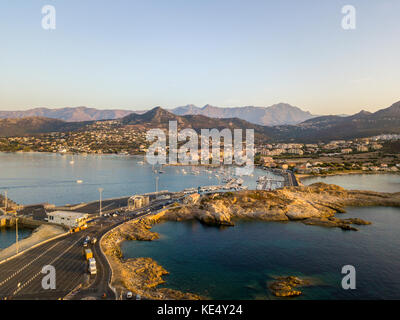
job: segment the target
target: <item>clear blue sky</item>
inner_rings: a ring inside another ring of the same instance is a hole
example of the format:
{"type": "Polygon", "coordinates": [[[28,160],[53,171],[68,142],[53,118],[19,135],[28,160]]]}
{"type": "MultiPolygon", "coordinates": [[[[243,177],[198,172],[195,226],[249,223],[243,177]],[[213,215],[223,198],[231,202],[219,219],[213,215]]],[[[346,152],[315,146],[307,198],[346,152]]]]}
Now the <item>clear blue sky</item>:
{"type": "Polygon", "coordinates": [[[168,108],[192,103],[197,105],[240,106],[247,105],[266,106],[280,102],[287,102],[317,114],[354,113],[362,108],[373,111],[400,100],[400,0],[331,0],[327,1],[315,0],[250,0],[246,1],[228,0],[84,0],[26,0],[2,0],[0,4],[0,110],[13,110],[40,107],[86,106],[100,108],[144,109],[159,105],[168,108]],[[41,28],[41,7],[47,4],[54,5],[57,11],[57,30],[47,32],[41,28]],[[357,10],[357,30],[346,31],[341,28],[342,5],[353,4],[357,10]]]}

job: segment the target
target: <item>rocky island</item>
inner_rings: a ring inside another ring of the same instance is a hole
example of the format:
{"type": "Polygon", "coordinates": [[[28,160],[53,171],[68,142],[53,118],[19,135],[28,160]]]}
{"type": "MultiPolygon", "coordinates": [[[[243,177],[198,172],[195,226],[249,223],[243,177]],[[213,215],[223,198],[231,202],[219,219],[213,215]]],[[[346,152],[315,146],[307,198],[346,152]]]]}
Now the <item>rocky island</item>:
{"type": "MultiPolygon", "coordinates": [[[[208,225],[227,226],[234,226],[236,219],[248,219],[264,221],[298,221],[308,225],[315,225],[327,227],[336,227],[346,230],[357,230],[353,225],[366,225],[371,223],[358,218],[344,219],[335,216],[345,213],[345,207],[352,206],[385,206],[400,207],[400,193],[384,193],[368,191],[348,190],[338,186],[321,183],[316,183],[308,186],[289,187],[273,191],[244,191],[209,194],[205,195],[193,194],[187,197],[183,204],[176,203],[162,212],[139,219],[126,222],[113,230],[103,237],[101,245],[110,262],[113,272],[112,285],[117,288],[125,288],[151,299],[202,299],[198,295],[165,288],[156,288],[159,284],[164,283],[163,276],[169,273],[165,269],[150,258],[124,259],[120,246],[122,241],[129,240],[149,241],[159,238],[158,234],[150,230],[152,225],[161,221],[174,221],[197,220],[208,225]]],[[[285,278],[272,285],[277,296],[293,296],[298,295],[293,288],[301,284],[285,278]]]]}

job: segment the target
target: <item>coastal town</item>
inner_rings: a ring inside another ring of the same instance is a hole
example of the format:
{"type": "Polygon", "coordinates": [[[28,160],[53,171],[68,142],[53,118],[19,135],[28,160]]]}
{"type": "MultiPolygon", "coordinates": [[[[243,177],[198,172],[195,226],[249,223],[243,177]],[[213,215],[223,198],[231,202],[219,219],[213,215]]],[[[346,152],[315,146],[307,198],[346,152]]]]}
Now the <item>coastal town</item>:
{"type": "MultiPolygon", "coordinates": [[[[400,134],[384,134],[377,136],[316,143],[255,143],[255,165],[266,168],[277,168],[285,170],[289,169],[298,174],[314,175],[344,172],[398,172],[400,168],[400,134]]],[[[89,125],[83,130],[70,132],[57,132],[35,135],[16,137],[6,137],[0,138],[0,152],[45,152],[65,154],[100,154],[143,155],[148,149],[149,143],[146,139],[146,132],[135,127],[121,126],[114,120],[97,121],[89,125]]],[[[224,147],[222,139],[221,144],[221,163],[224,155],[224,147]]],[[[165,152],[169,152],[168,145],[165,152]]],[[[212,154],[210,154],[210,162],[212,159],[212,154]]]]}

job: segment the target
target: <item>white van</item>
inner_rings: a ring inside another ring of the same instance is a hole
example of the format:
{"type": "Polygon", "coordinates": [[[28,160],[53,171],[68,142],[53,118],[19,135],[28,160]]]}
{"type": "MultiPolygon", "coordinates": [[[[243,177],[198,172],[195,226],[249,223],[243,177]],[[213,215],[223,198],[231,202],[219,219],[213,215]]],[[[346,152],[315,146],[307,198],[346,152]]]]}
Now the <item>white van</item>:
{"type": "Polygon", "coordinates": [[[97,272],[96,262],[95,258],[90,258],[88,261],[88,270],[91,275],[95,275],[97,272]]]}

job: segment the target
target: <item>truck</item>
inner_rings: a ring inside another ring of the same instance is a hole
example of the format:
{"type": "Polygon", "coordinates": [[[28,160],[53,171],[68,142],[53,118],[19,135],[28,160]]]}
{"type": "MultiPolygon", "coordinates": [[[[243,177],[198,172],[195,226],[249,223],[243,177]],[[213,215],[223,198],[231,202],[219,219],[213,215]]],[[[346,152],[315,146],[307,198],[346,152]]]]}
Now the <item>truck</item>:
{"type": "Polygon", "coordinates": [[[93,258],[93,254],[91,250],[92,249],[84,249],[84,255],[86,260],[90,260],[88,259],[93,258]]]}
{"type": "Polygon", "coordinates": [[[95,275],[97,273],[96,260],[94,258],[90,258],[89,260],[88,258],[88,271],[91,275],[95,275]]]}

